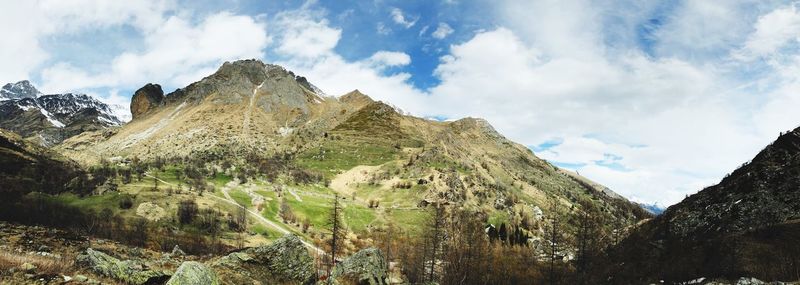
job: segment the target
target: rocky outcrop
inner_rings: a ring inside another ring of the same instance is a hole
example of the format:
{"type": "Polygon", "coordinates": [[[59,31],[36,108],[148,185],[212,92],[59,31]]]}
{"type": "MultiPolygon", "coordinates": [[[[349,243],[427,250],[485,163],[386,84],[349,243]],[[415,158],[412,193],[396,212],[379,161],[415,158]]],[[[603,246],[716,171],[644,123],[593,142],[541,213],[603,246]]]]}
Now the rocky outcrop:
{"type": "Polygon", "coordinates": [[[136,214],[150,221],[156,222],[162,219],[166,216],[166,211],[162,208],[156,204],[151,202],[144,202],[137,207],[136,214]]]}
{"type": "Polygon", "coordinates": [[[387,270],[388,266],[385,258],[383,254],[379,249],[373,248],[368,248],[360,251],[336,265],[332,274],[332,278],[339,284],[358,284],[381,285],[388,284],[387,279],[388,275],[387,270]]]}
{"type": "Polygon", "coordinates": [[[142,87],[135,92],[132,98],[130,107],[132,119],[136,119],[148,112],[161,105],[164,100],[164,93],[160,85],[149,83],[142,87]]]}
{"type": "Polygon", "coordinates": [[[147,269],[142,263],[130,260],[122,261],[99,251],[88,248],[84,254],[77,256],[76,264],[86,267],[98,274],[104,276],[129,284],[158,284],[170,277],[161,271],[147,269]]]}
{"type": "Polygon", "coordinates": [[[201,263],[193,261],[187,261],[182,264],[168,281],[165,285],[218,285],[220,282],[216,274],[213,270],[201,263]]]}
{"type": "Polygon", "coordinates": [[[270,245],[247,249],[240,252],[233,253],[214,262],[213,266],[220,275],[223,284],[252,284],[258,282],[264,284],[313,284],[315,275],[314,271],[313,260],[305,246],[297,236],[289,234],[277,240],[270,245]]]}

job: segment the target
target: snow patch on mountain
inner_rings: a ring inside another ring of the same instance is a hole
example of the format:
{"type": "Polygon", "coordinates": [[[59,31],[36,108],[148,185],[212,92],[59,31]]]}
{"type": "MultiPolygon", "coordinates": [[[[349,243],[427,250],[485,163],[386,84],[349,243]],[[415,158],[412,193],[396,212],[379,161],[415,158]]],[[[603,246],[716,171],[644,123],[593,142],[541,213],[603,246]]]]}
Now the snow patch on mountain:
{"type": "Polygon", "coordinates": [[[16,83],[9,83],[4,85],[0,90],[0,101],[13,100],[18,99],[31,98],[35,98],[43,94],[35,88],[28,80],[24,80],[16,83]]]}
{"type": "Polygon", "coordinates": [[[54,118],[52,114],[43,108],[39,108],[39,110],[53,126],[60,128],[63,128],[65,125],[61,122],[54,118]]]}

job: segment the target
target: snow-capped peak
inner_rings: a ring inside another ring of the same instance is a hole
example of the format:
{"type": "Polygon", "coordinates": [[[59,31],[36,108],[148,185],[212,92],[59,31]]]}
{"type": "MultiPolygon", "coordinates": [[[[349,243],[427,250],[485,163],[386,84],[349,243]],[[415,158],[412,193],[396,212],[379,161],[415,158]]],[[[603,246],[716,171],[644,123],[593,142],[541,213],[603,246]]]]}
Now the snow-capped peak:
{"type": "Polygon", "coordinates": [[[35,98],[43,94],[35,88],[28,80],[23,80],[16,83],[9,83],[4,85],[0,90],[0,101],[6,100],[17,99],[31,98],[35,98]]]}

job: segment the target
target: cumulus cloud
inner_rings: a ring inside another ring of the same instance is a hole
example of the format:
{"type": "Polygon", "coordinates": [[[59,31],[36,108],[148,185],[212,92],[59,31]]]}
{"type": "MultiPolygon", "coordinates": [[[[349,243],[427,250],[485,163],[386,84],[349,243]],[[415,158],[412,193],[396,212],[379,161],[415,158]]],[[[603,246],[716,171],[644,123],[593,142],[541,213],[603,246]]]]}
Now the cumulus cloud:
{"type": "Polygon", "coordinates": [[[378,51],[367,60],[375,66],[380,67],[385,67],[400,66],[407,65],[411,63],[411,57],[407,54],[403,52],[385,51],[378,51]]]}
{"type": "Polygon", "coordinates": [[[281,31],[277,51],[289,56],[295,56],[309,58],[320,56],[330,51],[335,47],[341,36],[341,30],[330,27],[326,19],[313,20],[312,15],[305,10],[284,12],[278,15],[276,23],[277,25],[276,30],[281,31]]]}
{"type": "Polygon", "coordinates": [[[171,9],[174,5],[174,1],[169,0],[145,1],[127,1],[75,0],[44,0],[18,2],[4,1],[0,2],[0,11],[4,11],[0,20],[0,32],[3,36],[3,43],[0,47],[0,60],[5,68],[0,69],[0,82],[9,82],[24,79],[29,79],[32,71],[36,70],[44,61],[50,58],[50,54],[41,47],[40,39],[46,36],[67,33],[74,33],[87,28],[100,28],[123,25],[129,25],[141,31],[151,30],[160,23],[165,12],[171,9]]]}
{"type": "Polygon", "coordinates": [[[439,39],[443,39],[454,32],[454,31],[447,23],[441,22],[439,24],[437,28],[432,34],[433,37],[439,39]]]}
{"type": "Polygon", "coordinates": [[[84,88],[112,87],[121,88],[136,88],[148,82],[157,82],[171,86],[182,87],[207,75],[224,61],[245,58],[260,58],[270,39],[266,33],[266,25],[248,16],[235,15],[227,12],[221,12],[205,17],[198,25],[180,16],[172,16],[166,19],[156,28],[145,35],[144,42],[144,50],[140,52],[124,52],[113,59],[108,69],[95,73],[90,73],[75,67],[68,63],[58,63],[41,71],[44,82],[42,89],[47,90],[72,90],[84,88]]]}
{"type": "Polygon", "coordinates": [[[392,8],[390,12],[392,19],[395,23],[400,25],[406,28],[410,28],[414,26],[418,20],[418,16],[412,20],[406,17],[401,9],[397,8],[392,8]]]}
{"type": "Polygon", "coordinates": [[[754,27],[755,31],[749,35],[742,48],[733,54],[738,58],[744,60],[751,60],[754,58],[771,55],[790,42],[796,42],[800,36],[800,14],[797,10],[797,6],[793,4],[786,7],[777,9],[760,17],[754,27]]]}

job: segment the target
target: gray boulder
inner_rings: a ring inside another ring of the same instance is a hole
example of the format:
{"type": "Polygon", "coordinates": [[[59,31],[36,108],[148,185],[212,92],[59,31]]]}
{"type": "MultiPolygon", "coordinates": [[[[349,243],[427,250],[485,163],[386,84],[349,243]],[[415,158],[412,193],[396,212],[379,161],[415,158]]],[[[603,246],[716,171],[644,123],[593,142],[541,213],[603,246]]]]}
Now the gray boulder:
{"type": "Polygon", "coordinates": [[[165,285],[216,285],[220,284],[218,277],[214,271],[201,263],[192,261],[188,261],[183,263],[165,285]]]}
{"type": "Polygon", "coordinates": [[[224,284],[249,284],[258,282],[264,284],[313,284],[315,277],[313,260],[305,246],[297,236],[288,234],[268,245],[254,248],[249,248],[239,252],[232,253],[214,262],[212,266],[217,270],[224,284]]]}
{"type": "Polygon", "coordinates": [[[148,270],[139,262],[128,260],[122,261],[99,251],[94,250],[90,248],[85,253],[78,256],[76,262],[78,265],[87,267],[98,274],[130,284],[151,284],[165,281],[170,277],[163,272],[154,270],[148,270]]]}
{"type": "Polygon", "coordinates": [[[386,260],[382,252],[376,248],[368,248],[360,251],[346,259],[336,265],[332,274],[332,278],[341,284],[358,284],[381,285],[387,284],[388,273],[386,260]]]}

